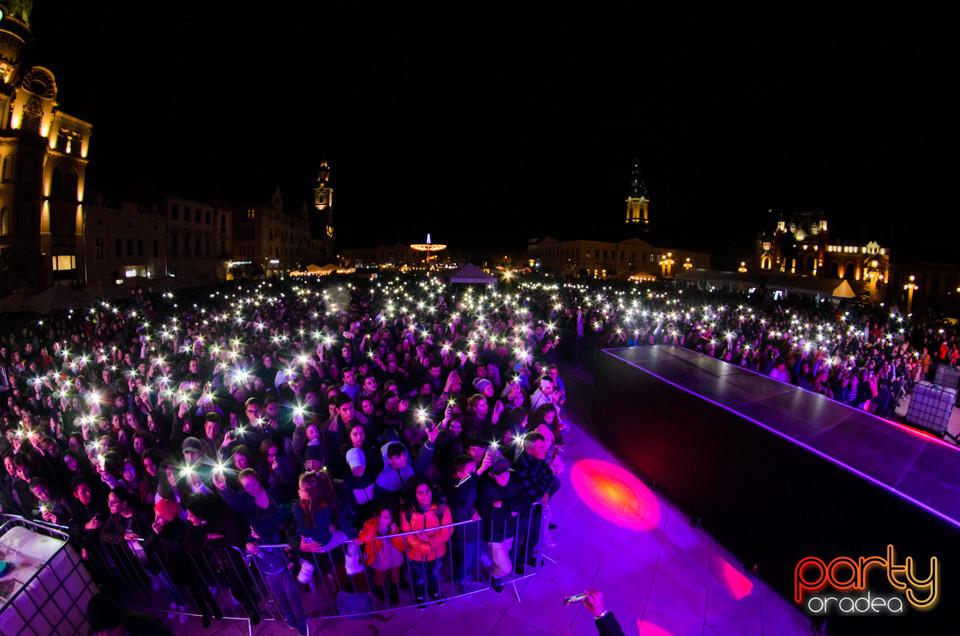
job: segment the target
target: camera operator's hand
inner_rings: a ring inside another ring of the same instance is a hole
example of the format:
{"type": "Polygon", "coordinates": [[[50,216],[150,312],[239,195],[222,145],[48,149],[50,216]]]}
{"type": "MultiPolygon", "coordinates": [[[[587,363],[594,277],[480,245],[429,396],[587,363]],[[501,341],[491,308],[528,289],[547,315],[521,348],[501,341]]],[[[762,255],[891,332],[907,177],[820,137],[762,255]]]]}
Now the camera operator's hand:
{"type": "Polygon", "coordinates": [[[603,594],[598,590],[591,588],[586,591],[586,598],[583,603],[595,618],[599,618],[604,611],[603,598],[603,594]]]}

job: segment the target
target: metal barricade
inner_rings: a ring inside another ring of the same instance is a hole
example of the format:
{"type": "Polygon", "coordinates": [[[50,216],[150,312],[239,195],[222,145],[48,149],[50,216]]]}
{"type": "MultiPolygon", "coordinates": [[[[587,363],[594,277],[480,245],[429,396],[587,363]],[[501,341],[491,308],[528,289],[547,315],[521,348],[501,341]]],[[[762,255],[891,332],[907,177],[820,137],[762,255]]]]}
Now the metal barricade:
{"type": "MultiPolygon", "coordinates": [[[[450,531],[438,558],[424,561],[410,560],[410,538],[421,531],[376,536],[372,550],[351,540],[323,552],[300,552],[285,544],[256,545],[254,553],[237,547],[206,549],[193,557],[183,554],[168,562],[158,554],[134,549],[126,542],[118,544],[103,543],[88,551],[87,568],[102,590],[136,608],[217,619],[248,620],[256,616],[266,620],[300,622],[369,614],[437,603],[491,589],[492,568],[490,543],[484,540],[484,520],[470,521],[429,528],[427,532],[450,531]],[[377,558],[378,550],[386,552],[393,549],[392,561],[377,558]]],[[[543,505],[537,501],[527,513],[512,517],[514,540],[509,549],[510,569],[501,579],[519,599],[514,582],[536,575],[542,562],[541,535],[546,522],[543,505]]]]}
{"type": "MultiPolygon", "coordinates": [[[[289,564],[289,571],[297,570],[303,575],[305,559],[309,575],[297,577],[306,588],[298,586],[304,607],[310,608],[308,620],[361,615],[438,603],[484,591],[491,588],[490,543],[484,540],[484,520],[459,522],[428,529],[429,532],[449,530],[450,534],[438,559],[423,561],[411,561],[409,538],[421,532],[415,531],[376,536],[372,550],[351,543],[338,546],[329,552],[299,554],[300,563],[289,564]],[[378,567],[392,562],[389,558],[377,557],[393,550],[403,555],[394,559],[399,562],[383,569],[378,567]]],[[[537,574],[542,562],[541,538],[546,523],[543,504],[536,502],[527,514],[519,514],[513,519],[515,539],[510,549],[511,571],[503,577],[502,584],[507,585],[537,574]]]]}
{"type": "Polygon", "coordinates": [[[37,634],[81,633],[87,629],[85,616],[87,602],[97,591],[70,542],[65,527],[40,521],[32,521],[16,515],[0,515],[0,561],[7,561],[7,569],[0,590],[0,633],[6,635],[37,634]],[[18,526],[34,534],[12,532],[18,526]],[[44,542],[43,538],[53,539],[61,543],[44,542]],[[35,542],[37,534],[42,538],[35,542]]]}

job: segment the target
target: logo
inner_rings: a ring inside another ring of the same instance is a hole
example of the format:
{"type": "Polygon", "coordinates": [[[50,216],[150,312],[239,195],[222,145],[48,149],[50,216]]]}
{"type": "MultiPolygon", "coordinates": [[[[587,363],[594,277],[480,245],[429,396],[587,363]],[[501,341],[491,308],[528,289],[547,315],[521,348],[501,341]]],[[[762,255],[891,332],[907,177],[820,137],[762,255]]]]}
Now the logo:
{"type": "Polygon", "coordinates": [[[794,599],[811,615],[837,614],[851,616],[903,615],[909,607],[922,612],[934,608],[940,599],[938,557],[931,557],[928,571],[920,573],[913,557],[906,557],[901,565],[897,562],[894,547],[888,544],[885,556],[862,556],[856,559],[843,556],[835,558],[828,563],[817,557],[806,557],[797,564],[795,572],[794,599]],[[876,589],[867,589],[872,583],[876,589]]]}

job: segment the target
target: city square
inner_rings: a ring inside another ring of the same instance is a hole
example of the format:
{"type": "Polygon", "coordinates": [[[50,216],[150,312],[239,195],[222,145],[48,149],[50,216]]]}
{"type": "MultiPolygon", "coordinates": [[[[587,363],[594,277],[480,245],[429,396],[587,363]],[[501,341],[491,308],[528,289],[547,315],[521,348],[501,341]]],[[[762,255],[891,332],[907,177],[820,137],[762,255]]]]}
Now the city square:
{"type": "Polygon", "coordinates": [[[940,155],[957,95],[936,82],[944,65],[941,16],[933,8],[864,17],[851,7],[826,15],[718,14],[713,7],[688,17],[660,8],[606,16],[529,10],[316,7],[285,11],[214,3],[164,10],[0,1],[0,178],[0,632],[7,634],[434,634],[614,634],[667,635],[944,633],[957,617],[960,460],[959,260],[947,210],[952,158],[940,155]],[[890,81],[911,90],[912,100],[877,100],[890,81]]]}

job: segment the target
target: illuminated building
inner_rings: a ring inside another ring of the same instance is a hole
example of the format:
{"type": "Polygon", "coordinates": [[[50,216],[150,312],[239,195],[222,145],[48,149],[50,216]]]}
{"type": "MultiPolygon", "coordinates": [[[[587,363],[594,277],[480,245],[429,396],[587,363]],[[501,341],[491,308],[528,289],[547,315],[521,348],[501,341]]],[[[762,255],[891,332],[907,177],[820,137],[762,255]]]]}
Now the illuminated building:
{"type": "Polygon", "coordinates": [[[233,261],[230,268],[230,277],[273,275],[305,267],[310,256],[311,241],[310,236],[310,221],[306,203],[296,213],[284,209],[281,193],[277,187],[269,203],[241,207],[235,218],[235,229],[233,245],[233,261]]]}
{"type": "Polygon", "coordinates": [[[7,290],[25,285],[42,288],[53,282],[71,283],[84,281],[83,243],[84,219],[83,200],[88,151],[92,125],[59,111],[57,86],[54,74],[42,66],[24,67],[21,53],[31,41],[30,14],[32,2],[0,2],[3,15],[0,19],[0,114],[0,218],[0,288],[7,290]]]}
{"type": "Polygon", "coordinates": [[[579,239],[560,241],[550,236],[529,243],[527,249],[527,259],[533,267],[539,266],[542,271],[563,276],[586,276],[599,279],[652,280],[659,278],[672,278],[680,271],[710,269],[710,255],[705,253],[666,247],[658,247],[649,242],[650,220],[648,214],[648,192],[639,172],[639,165],[635,161],[628,189],[625,230],[620,231],[624,240],[614,241],[602,241],[579,239]],[[639,238],[638,233],[645,234],[644,238],[639,238]]]}
{"type": "Polygon", "coordinates": [[[889,282],[890,266],[889,250],[872,240],[865,240],[861,237],[845,239],[831,234],[826,217],[823,212],[803,212],[792,215],[788,220],[780,215],[774,228],[763,233],[756,239],[756,259],[754,266],[758,270],[791,274],[865,282],[871,296],[880,297],[877,285],[885,285],[889,282]]]}
{"type": "Polygon", "coordinates": [[[607,242],[578,239],[565,241],[558,241],[550,236],[528,245],[528,259],[539,262],[543,271],[564,276],[577,276],[584,272],[591,278],[626,278],[638,274],[652,275],[659,278],[670,278],[680,270],[691,269],[684,266],[688,263],[695,269],[710,269],[710,254],[671,248],[659,248],[637,237],[617,242],[607,242]],[[677,263],[683,263],[684,267],[678,267],[677,263]]]}
{"type": "Polygon", "coordinates": [[[315,263],[327,263],[333,260],[335,256],[335,229],[333,217],[333,189],[330,184],[330,169],[328,163],[325,159],[321,164],[316,185],[314,189],[314,203],[315,211],[311,216],[311,247],[310,252],[311,260],[315,263]]]}

